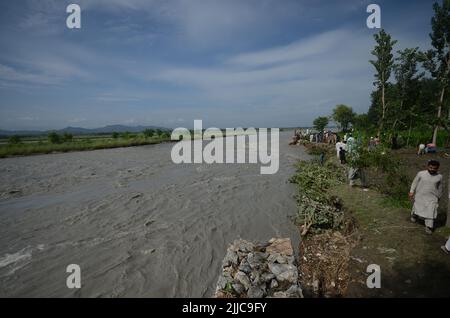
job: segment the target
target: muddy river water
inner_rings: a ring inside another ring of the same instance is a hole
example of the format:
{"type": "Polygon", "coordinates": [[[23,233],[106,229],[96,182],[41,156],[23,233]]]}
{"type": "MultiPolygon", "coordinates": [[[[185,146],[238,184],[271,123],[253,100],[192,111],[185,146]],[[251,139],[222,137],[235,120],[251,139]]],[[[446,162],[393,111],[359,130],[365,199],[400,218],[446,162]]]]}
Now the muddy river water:
{"type": "Polygon", "coordinates": [[[302,147],[287,146],[292,132],[281,132],[280,137],[280,169],[275,175],[260,175],[260,164],[173,164],[170,155],[173,144],[168,143],[148,146],[0,159],[0,297],[210,297],[213,292],[227,246],[235,239],[242,238],[256,242],[266,241],[272,237],[291,237],[294,247],[298,245],[299,233],[289,218],[296,212],[295,187],[287,181],[294,171],[293,165],[297,160],[308,158],[302,147]],[[78,264],[81,269],[81,289],[68,289],[66,267],[70,264],[78,264]]]}

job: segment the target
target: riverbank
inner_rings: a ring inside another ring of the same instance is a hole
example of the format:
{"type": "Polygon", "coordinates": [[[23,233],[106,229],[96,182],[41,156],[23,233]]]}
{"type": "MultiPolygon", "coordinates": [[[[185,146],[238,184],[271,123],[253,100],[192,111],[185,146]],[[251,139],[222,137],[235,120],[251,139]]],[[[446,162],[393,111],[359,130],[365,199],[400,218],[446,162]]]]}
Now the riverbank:
{"type": "Polygon", "coordinates": [[[68,142],[58,143],[51,143],[46,141],[33,143],[25,143],[5,145],[0,145],[0,158],[24,156],[43,154],[60,153],[82,151],[87,151],[103,149],[109,149],[157,144],[170,141],[170,136],[165,137],[141,138],[120,139],[108,138],[98,139],[88,138],[80,139],[68,142]]]}
{"type": "MultiPolygon", "coordinates": [[[[328,159],[323,169],[329,169],[328,178],[333,180],[326,182],[333,183],[333,187],[324,187],[324,183],[317,172],[317,167],[312,166],[308,168],[316,168],[317,182],[314,186],[327,192],[325,196],[339,203],[339,209],[333,213],[343,213],[346,221],[338,228],[331,226],[311,232],[304,237],[300,246],[300,261],[299,270],[306,297],[442,297],[450,294],[448,283],[450,279],[450,257],[439,249],[450,233],[449,228],[443,227],[449,199],[445,194],[440,203],[438,228],[432,236],[425,234],[423,225],[413,224],[409,221],[411,205],[406,199],[392,200],[397,192],[408,184],[419,170],[423,169],[428,159],[437,158],[441,161],[441,172],[444,176],[444,180],[448,180],[449,163],[447,158],[429,154],[423,157],[417,157],[412,149],[393,152],[402,173],[401,181],[389,180],[386,175],[374,169],[368,169],[369,181],[369,189],[364,190],[359,187],[351,188],[347,183],[336,177],[340,173],[345,176],[345,167],[336,164],[337,160],[333,149],[323,146],[328,159]],[[369,264],[378,264],[381,268],[381,289],[369,289],[366,285],[366,280],[369,274],[366,270],[369,264]],[[386,189],[388,182],[391,188],[386,189]]],[[[305,145],[313,153],[321,152],[317,145],[305,145]]],[[[305,172],[301,170],[296,173],[297,178],[305,178],[305,172]]],[[[443,192],[448,193],[447,181],[443,192]]],[[[299,223],[300,231],[305,229],[299,223]]]]}

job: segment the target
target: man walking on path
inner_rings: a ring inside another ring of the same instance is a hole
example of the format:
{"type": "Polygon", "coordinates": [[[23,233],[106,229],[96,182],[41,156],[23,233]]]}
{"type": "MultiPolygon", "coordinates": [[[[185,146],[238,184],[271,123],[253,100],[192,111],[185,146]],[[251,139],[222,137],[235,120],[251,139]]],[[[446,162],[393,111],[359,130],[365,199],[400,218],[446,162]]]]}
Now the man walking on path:
{"type": "Polygon", "coordinates": [[[437,216],[438,206],[438,202],[442,194],[442,175],[438,173],[440,163],[435,160],[428,161],[427,170],[425,170],[418,172],[411,186],[409,194],[410,201],[414,199],[414,203],[411,215],[411,221],[416,222],[418,217],[425,219],[426,233],[431,234],[434,227],[434,221],[437,216]]]}

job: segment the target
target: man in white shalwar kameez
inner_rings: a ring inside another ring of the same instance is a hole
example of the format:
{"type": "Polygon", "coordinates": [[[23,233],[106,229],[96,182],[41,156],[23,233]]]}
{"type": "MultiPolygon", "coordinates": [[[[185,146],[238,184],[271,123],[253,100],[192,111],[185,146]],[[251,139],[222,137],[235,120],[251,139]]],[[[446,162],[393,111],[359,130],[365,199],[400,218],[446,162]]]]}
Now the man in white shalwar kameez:
{"type": "Polygon", "coordinates": [[[418,172],[411,186],[409,194],[410,200],[414,199],[414,203],[411,215],[411,221],[416,222],[418,217],[424,219],[427,233],[431,235],[434,225],[434,221],[437,216],[438,206],[438,202],[442,194],[442,175],[438,173],[438,170],[440,165],[438,161],[434,160],[430,160],[427,166],[427,170],[425,170],[418,172]]]}

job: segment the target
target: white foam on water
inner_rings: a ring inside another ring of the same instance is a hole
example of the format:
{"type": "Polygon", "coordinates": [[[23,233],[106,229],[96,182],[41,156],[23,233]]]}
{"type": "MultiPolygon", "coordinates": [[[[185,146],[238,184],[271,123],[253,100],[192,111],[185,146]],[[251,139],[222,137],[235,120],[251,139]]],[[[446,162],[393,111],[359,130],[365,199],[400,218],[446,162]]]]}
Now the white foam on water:
{"type": "Polygon", "coordinates": [[[5,267],[11,264],[24,261],[30,259],[32,256],[32,251],[30,247],[27,247],[14,254],[7,254],[0,258],[0,268],[5,267]]]}

